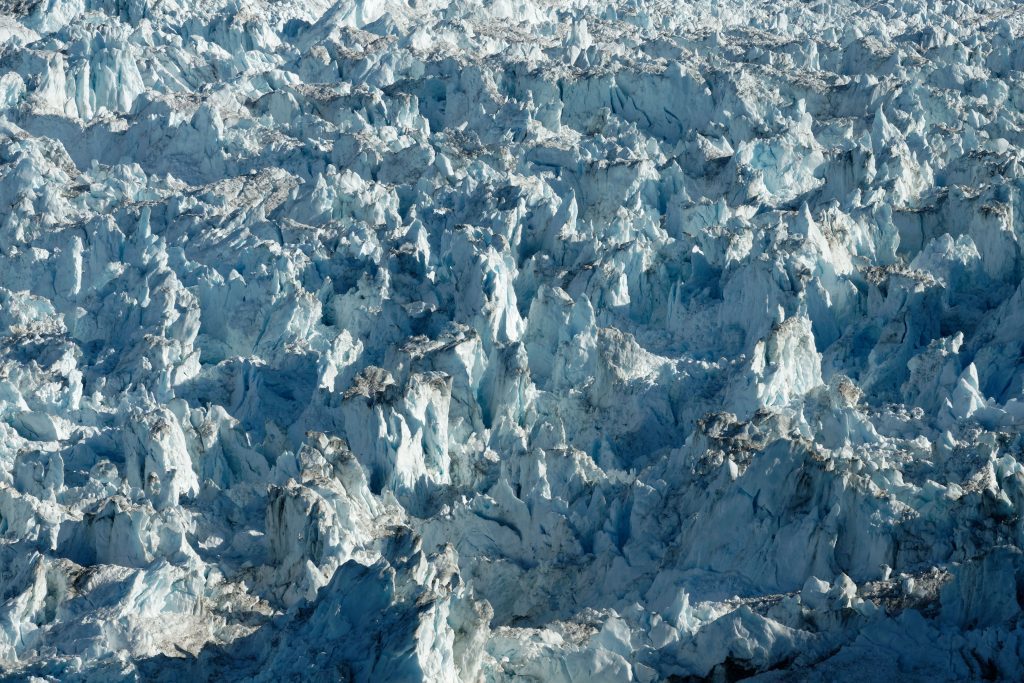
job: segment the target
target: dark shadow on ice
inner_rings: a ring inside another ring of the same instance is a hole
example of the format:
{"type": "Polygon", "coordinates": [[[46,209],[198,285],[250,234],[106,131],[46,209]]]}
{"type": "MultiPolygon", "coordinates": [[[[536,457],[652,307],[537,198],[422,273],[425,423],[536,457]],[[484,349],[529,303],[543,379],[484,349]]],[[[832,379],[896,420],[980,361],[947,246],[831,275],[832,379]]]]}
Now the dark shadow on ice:
{"type": "Polygon", "coordinates": [[[384,561],[367,567],[349,561],[337,570],[330,583],[321,589],[314,603],[276,618],[249,635],[222,646],[206,646],[195,656],[171,657],[162,654],[137,663],[141,680],[171,683],[206,680],[401,681],[422,680],[423,674],[416,657],[416,631],[419,625],[418,605],[395,596],[394,570],[384,561]]]}

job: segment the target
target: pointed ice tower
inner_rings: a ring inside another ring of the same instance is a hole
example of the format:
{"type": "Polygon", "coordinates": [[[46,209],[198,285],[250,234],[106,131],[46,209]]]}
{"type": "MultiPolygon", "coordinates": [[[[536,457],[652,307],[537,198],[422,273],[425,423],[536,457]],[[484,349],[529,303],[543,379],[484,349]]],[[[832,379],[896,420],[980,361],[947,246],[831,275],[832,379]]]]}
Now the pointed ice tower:
{"type": "Polygon", "coordinates": [[[821,370],[821,357],[816,349],[810,320],[802,314],[785,319],[776,325],[767,336],[756,343],[744,378],[734,386],[732,401],[740,418],[745,420],[762,408],[783,409],[802,399],[810,391],[823,385],[821,370]]]}

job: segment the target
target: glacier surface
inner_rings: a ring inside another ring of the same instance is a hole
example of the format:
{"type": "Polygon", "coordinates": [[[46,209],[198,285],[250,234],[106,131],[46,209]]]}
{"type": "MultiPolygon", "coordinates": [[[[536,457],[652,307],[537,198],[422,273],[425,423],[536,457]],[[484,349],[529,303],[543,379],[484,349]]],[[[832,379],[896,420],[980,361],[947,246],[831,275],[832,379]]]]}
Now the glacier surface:
{"type": "Polygon", "coordinates": [[[1024,48],[1024,13],[1010,0],[693,0],[342,0],[0,0],[0,679],[48,681],[321,680],[366,681],[850,681],[1020,679],[1024,674],[1024,48]]]}

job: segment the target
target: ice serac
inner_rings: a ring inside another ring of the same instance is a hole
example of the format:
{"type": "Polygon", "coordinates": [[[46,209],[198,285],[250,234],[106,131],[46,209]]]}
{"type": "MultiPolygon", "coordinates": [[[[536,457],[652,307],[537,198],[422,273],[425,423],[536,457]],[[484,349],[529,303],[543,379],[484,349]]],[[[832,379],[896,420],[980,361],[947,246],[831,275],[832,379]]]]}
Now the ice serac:
{"type": "Polygon", "coordinates": [[[1024,680],[1024,49],[1024,14],[1014,0],[759,2],[372,0],[1,0],[0,5],[0,680],[666,681],[671,680],[1024,680]]]}

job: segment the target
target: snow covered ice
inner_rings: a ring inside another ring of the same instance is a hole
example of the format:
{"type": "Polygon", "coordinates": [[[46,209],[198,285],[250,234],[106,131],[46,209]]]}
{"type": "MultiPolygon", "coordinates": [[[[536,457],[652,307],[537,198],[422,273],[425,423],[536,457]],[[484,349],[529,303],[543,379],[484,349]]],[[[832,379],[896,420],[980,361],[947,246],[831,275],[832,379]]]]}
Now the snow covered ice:
{"type": "Polygon", "coordinates": [[[689,681],[951,681],[1024,678],[1024,13],[1012,0],[724,0],[341,0],[0,0],[0,681],[689,681]]]}

